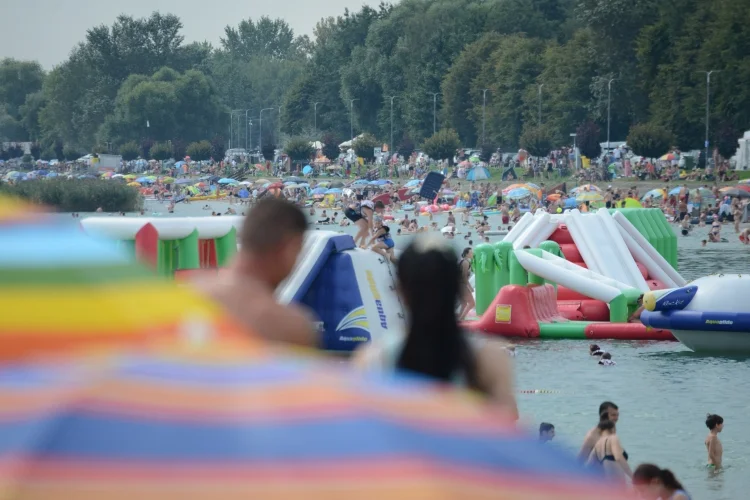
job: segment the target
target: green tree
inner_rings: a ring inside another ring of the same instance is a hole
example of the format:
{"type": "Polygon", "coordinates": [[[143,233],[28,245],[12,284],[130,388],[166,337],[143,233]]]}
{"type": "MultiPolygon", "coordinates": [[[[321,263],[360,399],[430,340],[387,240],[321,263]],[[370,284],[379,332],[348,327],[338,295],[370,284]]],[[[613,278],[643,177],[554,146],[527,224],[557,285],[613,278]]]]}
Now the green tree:
{"type": "Polygon", "coordinates": [[[598,125],[591,120],[587,120],[578,126],[576,130],[576,144],[581,154],[586,157],[592,159],[598,158],[601,153],[601,147],[600,142],[601,131],[598,125]]]}
{"type": "Polygon", "coordinates": [[[537,157],[544,157],[548,155],[554,146],[552,134],[548,128],[544,126],[537,126],[535,127],[529,127],[525,128],[523,133],[520,138],[520,146],[524,149],[532,156],[537,157]]]}
{"type": "Polygon", "coordinates": [[[122,144],[119,149],[119,153],[123,160],[127,161],[131,161],[137,159],[140,153],[140,149],[138,145],[135,141],[129,141],[129,142],[122,144]]]}
{"type": "Polygon", "coordinates": [[[172,158],[173,154],[172,147],[168,143],[164,142],[156,142],[151,146],[150,151],[151,160],[152,159],[159,161],[164,161],[172,158]]]}
{"type": "Polygon", "coordinates": [[[220,161],[224,159],[226,149],[225,144],[225,140],[223,137],[216,135],[211,141],[211,157],[216,161],[220,161]]]}
{"type": "Polygon", "coordinates": [[[79,150],[72,146],[66,145],[63,149],[63,155],[64,159],[68,161],[72,161],[76,160],[82,156],[79,150]]]}
{"type": "Polygon", "coordinates": [[[325,157],[332,161],[336,161],[340,153],[340,149],[338,145],[342,142],[331,132],[327,132],[329,133],[324,134],[321,140],[323,145],[322,152],[325,157]]]}
{"type": "Polygon", "coordinates": [[[191,159],[197,161],[205,161],[211,158],[211,143],[205,140],[197,142],[194,142],[188,145],[186,151],[188,157],[189,155],[191,159]]]}
{"type": "Polygon", "coordinates": [[[291,160],[296,164],[300,164],[309,161],[312,157],[314,153],[314,150],[307,138],[295,136],[288,139],[286,145],[284,146],[284,150],[291,160]]]}
{"type": "Polygon", "coordinates": [[[30,152],[31,156],[35,159],[40,159],[42,149],[40,144],[36,142],[35,142],[30,145],[30,152]]]}
{"type": "Polygon", "coordinates": [[[136,140],[148,125],[148,134],[156,140],[198,140],[205,135],[205,131],[220,126],[223,109],[218,99],[214,85],[205,75],[193,69],[181,74],[169,68],[163,68],[151,76],[133,75],[123,84],[118,93],[113,114],[108,117],[99,133],[100,137],[108,137],[117,141],[136,140]]]}
{"type": "Polygon", "coordinates": [[[627,140],[628,145],[636,155],[642,156],[648,158],[655,158],[659,157],[665,153],[674,145],[675,137],[669,130],[659,125],[648,123],[634,125],[630,130],[627,140]]]}
{"type": "Polygon", "coordinates": [[[24,141],[31,137],[36,139],[37,135],[31,135],[25,123],[24,108],[27,97],[41,90],[44,77],[44,73],[39,63],[5,58],[0,61],[0,109],[0,135],[15,141],[24,141]]]}
{"type": "Polygon", "coordinates": [[[307,44],[305,38],[295,37],[294,33],[286,21],[282,19],[272,19],[266,16],[262,16],[256,21],[249,19],[241,21],[236,29],[227,25],[224,30],[225,37],[221,39],[222,49],[236,59],[249,60],[256,57],[261,57],[269,59],[288,59],[302,57],[307,44]]]}
{"type": "Polygon", "coordinates": [[[267,139],[264,143],[261,148],[261,153],[264,159],[269,160],[273,160],[276,148],[274,144],[271,139],[267,139]]]}
{"type": "Polygon", "coordinates": [[[722,158],[728,159],[735,155],[739,146],[738,141],[742,134],[736,130],[730,121],[724,121],[718,126],[716,131],[714,134],[714,143],[718,151],[722,158]]]}
{"type": "Polygon", "coordinates": [[[432,160],[443,160],[448,159],[450,165],[452,162],[457,150],[461,144],[460,139],[456,131],[452,129],[444,129],[437,132],[423,142],[422,149],[432,160]]]}
{"type": "Polygon", "coordinates": [[[45,161],[49,161],[56,158],[55,154],[53,149],[48,147],[43,150],[40,155],[40,159],[44,160],[45,161]]]}
{"type": "Polygon", "coordinates": [[[414,143],[408,135],[409,134],[404,134],[401,140],[398,145],[397,150],[398,154],[402,156],[404,159],[408,159],[416,148],[414,143]]]}
{"type": "Polygon", "coordinates": [[[374,160],[374,148],[381,146],[380,142],[371,134],[365,133],[354,140],[352,147],[356,155],[364,159],[368,164],[374,160]]]}

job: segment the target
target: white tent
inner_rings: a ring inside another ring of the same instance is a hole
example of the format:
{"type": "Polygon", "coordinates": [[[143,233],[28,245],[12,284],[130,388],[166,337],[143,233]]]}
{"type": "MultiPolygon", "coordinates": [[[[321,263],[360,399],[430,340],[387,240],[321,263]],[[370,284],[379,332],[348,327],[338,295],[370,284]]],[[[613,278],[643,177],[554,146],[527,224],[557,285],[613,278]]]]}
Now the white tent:
{"type": "Polygon", "coordinates": [[[343,149],[346,148],[350,148],[355,140],[356,140],[363,136],[365,134],[359,134],[361,135],[357,136],[352,140],[346,141],[340,144],[339,143],[339,148],[343,149]]]}

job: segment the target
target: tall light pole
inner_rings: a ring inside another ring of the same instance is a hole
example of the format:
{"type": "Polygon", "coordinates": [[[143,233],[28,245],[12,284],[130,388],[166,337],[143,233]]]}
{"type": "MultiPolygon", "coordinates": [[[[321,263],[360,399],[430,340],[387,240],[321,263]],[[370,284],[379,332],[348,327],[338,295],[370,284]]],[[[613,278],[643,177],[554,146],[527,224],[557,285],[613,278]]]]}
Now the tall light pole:
{"type": "Polygon", "coordinates": [[[485,144],[485,133],[486,127],[485,129],[486,121],[486,96],[487,92],[491,89],[483,89],[483,104],[482,127],[482,146],[486,145],[485,144]]]}
{"type": "Polygon", "coordinates": [[[613,78],[608,80],[608,88],[607,111],[607,150],[610,151],[610,134],[611,112],[611,85],[613,81],[618,79],[613,78]]]}
{"type": "Polygon", "coordinates": [[[431,92],[427,93],[433,95],[433,134],[437,133],[436,132],[436,108],[437,96],[441,94],[439,93],[431,92]]]}
{"type": "Polygon", "coordinates": [[[542,84],[538,84],[538,126],[542,126],[542,90],[545,84],[543,82],[542,84]]]}
{"type": "Polygon", "coordinates": [[[385,98],[390,99],[390,133],[389,154],[392,156],[394,148],[393,139],[393,107],[394,99],[398,96],[388,96],[385,98]]]}
{"type": "Polygon", "coordinates": [[[699,71],[706,74],[706,106],[705,113],[706,111],[705,122],[705,141],[704,145],[706,153],[705,160],[705,168],[707,169],[709,165],[709,132],[710,116],[709,112],[710,108],[710,78],[712,73],[717,73],[721,70],[711,70],[709,71],[699,71]]]}
{"type": "Polygon", "coordinates": [[[229,137],[229,149],[232,149],[231,145],[233,133],[233,117],[234,111],[230,109],[229,115],[230,113],[230,118],[229,137]]]}
{"type": "Polygon", "coordinates": [[[278,134],[277,145],[280,149],[281,145],[281,124],[282,110],[282,106],[278,106],[278,134]]]}
{"type": "Polygon", "coordinates": [[[258,147],[262,155],[262,146],[263,148],[262,141],[262,113],[265,111],[271,111],[275,109],[276,108],[265,108],[260,111],[259,120],[259,142],[258,147]]]}
{"type": "Polygon", "coordinates": [[[353,144],[353,138],[354,140],[353,133],[353,104],[354,102],[360,100],[356,98],[354,99],[350,99],[350,138],[353,144]]]}
{"type": "Polygon", "coordinates": [[[251,109],[247,109],[246,111],[245,109],[245,150],[249,152],[248,145],[248,113],[251,109]]]}
{"type": "Polygon", "coordinates": [[[250,151],[252,148],[252,129],[253,123],[251,118],[246,125],[249,127],[249,145],[250,151]]]}
{"type": "Polygon", "coordinates": [[[317,106],[322,102],[315,102],[314,105],[314,130],[317,135],[317,106]]]}

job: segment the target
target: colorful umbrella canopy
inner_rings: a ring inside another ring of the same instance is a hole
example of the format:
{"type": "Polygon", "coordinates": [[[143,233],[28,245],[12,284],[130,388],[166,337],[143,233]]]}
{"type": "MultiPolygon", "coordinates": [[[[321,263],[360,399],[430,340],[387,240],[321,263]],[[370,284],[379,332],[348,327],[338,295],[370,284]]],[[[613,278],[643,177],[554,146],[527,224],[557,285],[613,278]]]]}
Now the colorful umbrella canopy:
{"type": "Polygon", "coordinates": [[[274,182],[276,183],[272,183],[269,185],[265,186],[267,190],[268,189],[280,189],[284,188],[284,184],[280,182],[274,182]]]}
{"type": "Polygon", "coordinates": [[[750,178],[746,179],[744,179],[739,181],[739,184],[750,184],[750,178]]]}
{"type": "Polygon", "coordinates": [[[674,188],[668,192],[668,195],[673,196],[671,195],[676,195],[680,194],[681,189],[680,187],[676,187],[674,188]]]}
{"type": "Polygon", "coordinates": [[[515,189],[522,188],[526,188],[526,185],[523,183],[515,183],[507,187],[502,190],[503,194],[506,194],[511,191],[515,189]]]}
{"type": "Polygon", "coordinates": [[[745,190],[743,189],[731,188],[731,189],[724,191],[723,194],[732,197],[741,198],[743,199],[750,198],[750,191],[745,190]]]}
{"type": "Polygon", "coordinates": [[[161,182],[165,184],[170,184],[175,182],[175,179],[172,177],[166,176],[159,179],[160,181],[161,182]]]}
{"type": "Polygon", "coordinates": [[[258,178],[260,179],[255,180],[255,184],[269,184],[270,182],[269,180],[262,178],[258,178]]]}
{"type": "Polygon", "coordinates": [[[654,189],[649,191],[642,196],[641,200],[645,200],[649,198],[659,199],[662,198],[666,198],[667,194],[665,190],[663,189],[654,189]]]}
{"type": "Polygon", "coordinates": [[[220,184],[234,184],[238,182],[234,179],[230,178],[222,178],[218,180],[219,185],[220,184]]]}
{"type": "Polygon", "coordinates": [[[735,189],[744,190],[750,192],[750,185],[738,184],[738,185],[733,188],[735,189]]]}
{"type": "Polygon", "coordinates": [[[561,197],[562,195],[559,193],[554,193],[549,195],[545,198],[549,201],[558,201],[561,197]]]}
{"type": "Polygon", "coordinates": [[[668,153],[659,158],[659,160],[664,161],[671,161],[676,159],[676,157],[674,154],[670,153],[668,153]]]}
{"type": "Polygon", "coordinates": [[[411,187],[415,187],[420,185],[424,182],[422,180],[418,179],[414,179],[409,181],[404,184],[404,187],[408,188],[411,187]]]}
{"type": "Polygon", "coordinates": [[[571,190],[569,194],[574,195],[580,192],[599,192],[599,193],[603,190],[597,186],[593,184],[588,184],[584,185],[578,186],[572,189],[571,190]]]}
{"type": "Polygon", "coordinates": [[[506,197],[512,200],[517,200],[530,197],[532,196],[532,192],[528,189],[524,187],[525,188],[517,188],[510,191],[506,195],[506,197]]]}
{"type": "Polygon", "coordinates": [[[436,391],[423,381],[387,376],[366,379],[338,367],[270,355],[262,347],[241,349],[215,348],[197,351],[165,349],[146,354],[121,353],[46,363],[0,366],[0,475],[7,500],[63,499],[152,500],[187,497],[191,500],[290,499],[472,499],[599,500],[605,490],[607,499],[624,500],[618,489],[559,449],[517,432],[502,415],[496,415],[469,395],[453,391],[436,391]]]}
{"type": "Polygon", "coordinates": [[[603,196],[596,192],[586,192],[580,191],[576,196],[576,202],[585,202],[587,201],[592,202],[603,201],[603,196]]]}
{"type": "Polygon", "coordinates": [[[139,187],[142,185],[138,182],[130,182],[126,185],[128,186],[135,187],[139,187]]]}
{"type": "Polygon", "coordinates": [[[5,201],[0,212],[0,239],[3,243],[3,250],[0,254],[0,301],[3,311],[0,315],[0,361],[34,354],[86,347],[130,344],[189,335],[195,325],[206,325],[218,334],[232,330],[216,305],[206,302],[192,290],[154,276],[151,271],[134,262],[131,257],[108,241],[91,238],[74,222],[65,223],[42,216],[28,224],[15,223],[14,218],[26,216],[18,213],[18,203],[5,201]]]}
{"type": "Polygon", "coordinates": [[[305,175],[311,174],[313,170],[313,168],[309,165],[307,165],[303,167],[302,172],[305,175]]]}

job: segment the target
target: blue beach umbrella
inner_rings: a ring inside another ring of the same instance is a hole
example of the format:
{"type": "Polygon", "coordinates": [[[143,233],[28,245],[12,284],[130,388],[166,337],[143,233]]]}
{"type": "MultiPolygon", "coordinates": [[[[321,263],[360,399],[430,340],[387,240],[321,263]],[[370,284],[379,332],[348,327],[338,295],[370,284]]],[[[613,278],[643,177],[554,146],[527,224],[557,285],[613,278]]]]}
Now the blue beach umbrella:
{"type": "Polygon", "coordinates": [[[305,175],[311,174],[313,170],[313,168],[309,165],[307,165],[303,167],[302,172],[305,175]]]}
{"type": "Polygon", "coordinates": [[[250,194],[248,190],[246,189],[242,189],[237,193],[239,198],[244,199],[248,198],[250,194]]]}
{"type": "Polygon", "coordinates": [[[228,178],[222,178],[218,180],[219,185],[220,184],[234,184],[238,182],[234,179],[228,178]]]}
{"type": "Polygon", "coordinates": [[[530,197],[532,194],[530,190],[525,188],[517,188],[512,190],[507,193],[506,197],[513,200],[517,200],[525,198],[530,197]]]}
{"type": "Polygon", "coordinates": [[[414,179],[407,182],[404,186],[405,188],[413,187],[421,185],[423,181],[418,179],[414,179]]]}
{"type": "Polygon", "coordinates": [[[313,195],[325,195],[328,190],[328,189],[323,187],[320,187],[313,189],[312,192],[313,195]]]}
{"type": "Polygon", "coordinates": [[[342,189],[338,188],[331,188],[326,191],[325,194],[340,194],[342,193],[342,189]]]}

